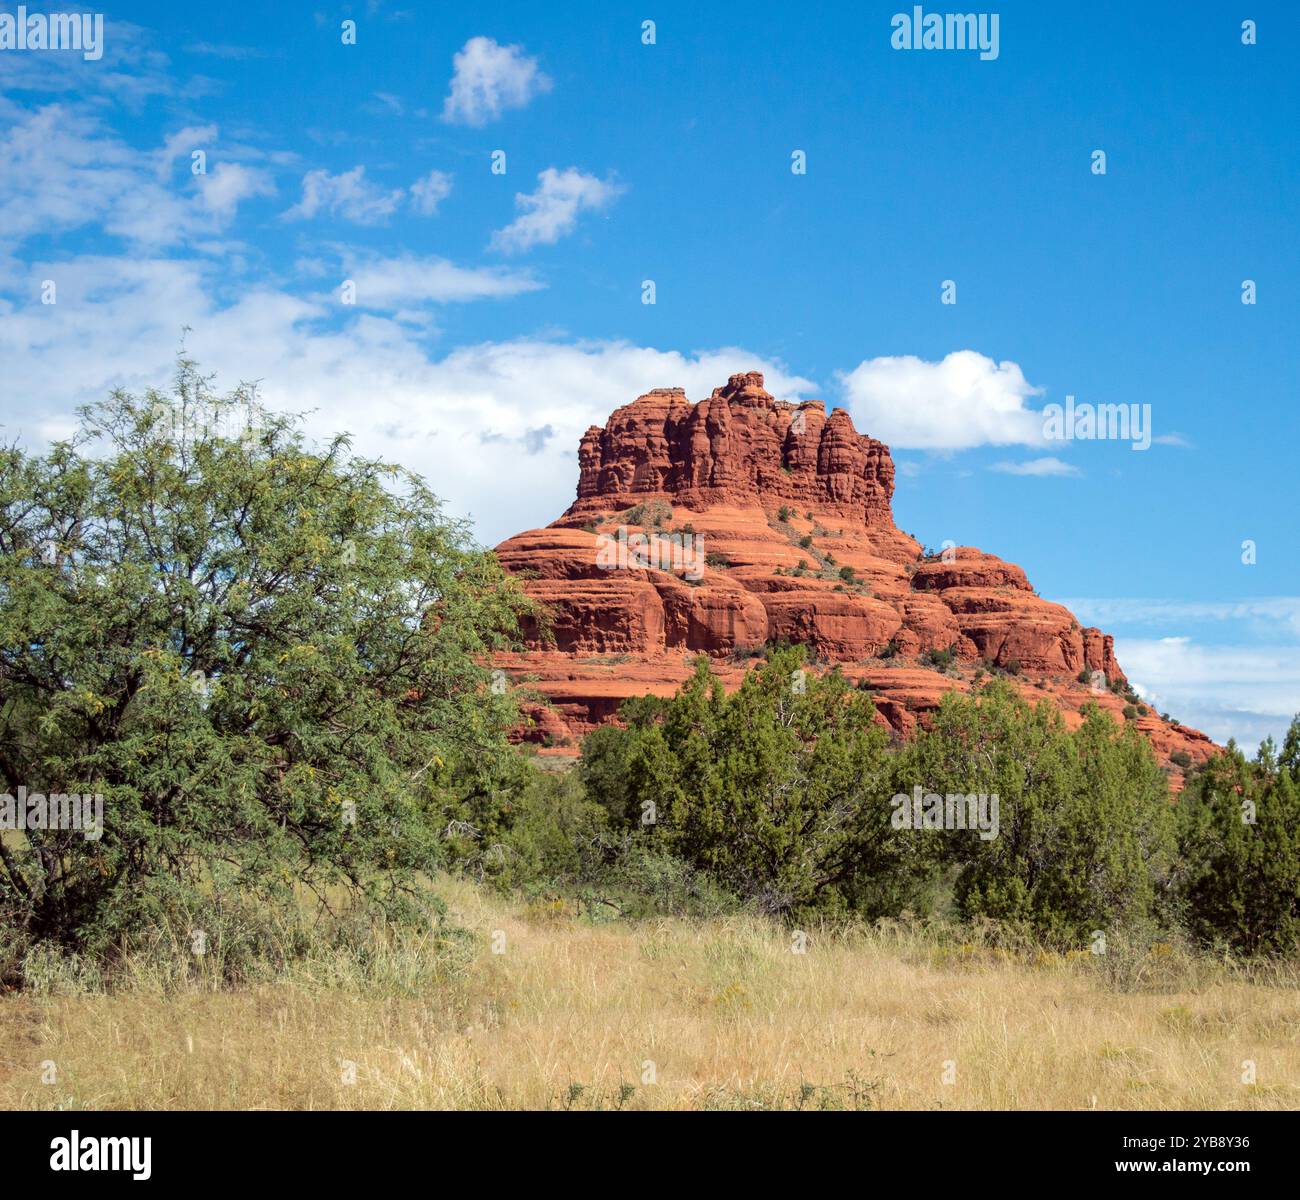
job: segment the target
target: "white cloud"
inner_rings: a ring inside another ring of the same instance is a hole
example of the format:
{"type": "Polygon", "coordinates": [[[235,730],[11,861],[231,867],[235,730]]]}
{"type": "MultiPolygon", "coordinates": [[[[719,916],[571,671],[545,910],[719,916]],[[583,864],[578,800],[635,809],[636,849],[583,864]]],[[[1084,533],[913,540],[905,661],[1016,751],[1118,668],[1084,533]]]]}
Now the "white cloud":
{"type": "Polygon", "coordinates": [[[207,175],[193,176],[186,170],[184,188],[168,183],[177,159],[195,149],[214,149],[218,130],[212,125],[187,127],[169,136],[159,148],[136,149],[106,129],[98,116],[75,106],[52,104],[30,111],[0,104],[0,116],[9,118],[0,139],[0,227],[13,242],[37,235],[62,235],[91,225],[152,252],[210,237],[231,222],[242,199],[273,191],[270,176],[261,169],[245,166],[226,155],[207,175]]]}
{"type": "Polygon", "coordinates": [[[132,111],[140,111],[157,96],[195,100],[216,90],[215,81],[193,72],[176,73],[167,55],[156,48],[156,35],[142,27],[113,16],[106,20],[102,59],[86,62],[81,54],[58,53],[0,53],[0,92],[8,96],[20,91],[93,97],[95,103],[115,102],[132,111]]]}
{"type": "Polygon", "coordinates": [[[896,448],[954,451],[987,444],[1037,446],[1043,443],[1041,415],[1026,407],[1026,400],[1044,390],[1028,383],[1019,365],[1011,361],[999,362],[969,349],[948,354],[938,363],[912,356],[873,357],[839,378],[856,425],[896,448]]]}
{"type": "Polygon", "coordinates": [[[356,284],[357,304],[362,307],[390,310],[413,304],[458,302],[510,297],[545,287],[529,273],[508,271],[498,268],[463,268],[442,258],[405,255],[387,258],[360,256],[344,251],[343,266],[347,276],[356,284]]]}
{"type": "Polygon", "coordinates": [[[322,212],[331,215],[338,215],[357,224],[374,224],[384,221],[398,209],[405,195],[402,188],[387,191],[365,179],[365,166],[359,165],[349,171],[334,175],[323,169],[310,170],[302,179],[302,200],[282,215],[285,220],[312,219],[322,212]]]}
{"type": "Polygon", "coordinates": [[[1116,638],[1116,656],[1141,696],[1157,708],[1204,732],[1221,743],[1233,736],[1248,751],[1269,734],[1279,743],[1294,714],[1300,713],[1300,644],[1233,646],[1201,644],[1182,636],[1153,639],[1116,638]]]}
{"type": "Polygon", "coordinates": [[[57,103],[16,116],[0,138],[0,159],[6,166],[0,177],[0,224],[9,239],[18,240],[37,234],[57,234],[88,225],[102,224],[107,232],[152,245],[169,245],[181,240],[195,219],[183,200],[155,180],[150,155],[137,151],[104,130],[98,119],[57,103]]]}
{"type": "MultiPolygon", "coordinates": [[[[440,354],[430,353],[425,333],[377,312],[355,312],[339,327],[339,305],[227,282],[211,263],[86,257],[69,264],[57,307],[7,307],[0,300],[0,420],[5,438],[20,436],[26,444],[71,432],[75,405],[101,399],[115,386],[136,390],[168,383],[183,324],[192,327],[186,349],[225,384],[260,379],[263,398],[276,409],[310,412],[309,429],[318,436],[349,429],[358,452],[386,457],[421,472],[454,513],[474,515],[477,535],[488,544],[557,517],[575,498],[576,448],[584,429],[654,386],[684,386],[692,398],[703,398],[735,372],[762,369],[774,394],[797,398],[813,391],[812,384],[762,356],[735,347],[686,354],[617,342],[562,343],[533,339],[479,343],[440,354]]],[[[388,300],[410,299],[398,291],[420,275],[421,260],[407,260],[408,269],[376,268],[375,282],[391,278],[388,300]]]]}
{"type": "Polygon", "coordinates": [[[219,132],[218,126],[214,124],[198,126],[187,126],[166,137],[162,147],[155,155],[157,177],[161,182],[169,178],[177,158],[183,156],[188,158],[195,150],[204,150],[214,142],[219,132]]]}
{"type": "Polygon", "coordinates": [[[1077,468],[1055,457],[1049,456],[1018,462],[1004,461],[994,464],[990,470],[1013,475],[1038,477],[1055,476],[1076,476],[1080,474],[1077,468]]]}
{"type": "Polygon", "coordinates": [[[539,70],[537,59],[526,56],[521,45],[501,46],[493,38],[472,37],[453,58],[453,75],[442,113],[443,121],[479,127],[499,118],[506,109],[525,107],[534,96],[551,90],[552,80],[539,70]]]}
{"type": "Polygon", "coordinates": [[[243,200],[257,196],[274,196],[275,188],[270,176],[264,171],[237,163],[224,161],[216,164],[210,173],[197,177],[200,198],[205,208],[224,224],[233,219],[238,206],[243,200]]]}
{"type": "Polygon", "coordinates": [[[550,245],[572,232],[581,211],[600,211],[609,205],[623,190],[620,186],[572,168],[560,172],[551,166],[539,173],[537,189],[531,193],[516,193],[516,207],[523,211],[511,224],[493,234],[490,247],[509,253],[523,252],[536,245],[550,245]]]}
{"type": "Polygon", "coordinates": [[[1140,598],[1073,598],[1060,601],[1087,622],[1105,627],[1120,625],[1168,626],[1196,622],[1237,623],[1270,637],[1289,636],[1300,640],[1300,596],[1278,596],[1226,601],[1190,601],[1140,598]]]}
{"type": "Polygon", "coordinates": [[[393,115],[400,116],[404,114],[404,105],[400,97],[390,93],[377,91],[372,94],[383,110],[393,115]]]}
{"type": "Polygon", "coordinates": [[[431,216],[436,214],[439,204],[450,195],[452,188],[452,176],[439,170],[432,170],[425,176],[413,183],[409,190],[412,207],[422,216],[431,216]]]}

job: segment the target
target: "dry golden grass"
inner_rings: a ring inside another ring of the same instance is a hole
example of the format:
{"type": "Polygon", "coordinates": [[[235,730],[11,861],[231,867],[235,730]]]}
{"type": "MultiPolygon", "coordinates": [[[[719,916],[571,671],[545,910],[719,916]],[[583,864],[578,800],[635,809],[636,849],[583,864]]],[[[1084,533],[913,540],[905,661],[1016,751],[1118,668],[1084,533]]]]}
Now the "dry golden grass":
{"type": "Polygon", "coordinates": [[[592,925],[558,907],[525,908],[452,881],[443,887],[455,917],[479,936],[473,961],[421,987],[366,984],[314,970],[238,991],[192,987],[169,995],[143,983],[107,994],[0,997],[0,1108],[715,1108],[822,1107],[1060,1109],[1294,1108],[1300,1105],[1300,991],[1283,972],[1269,982],[1210,965],[1169,973],[1162,991],[1111,991],[1090,956],[1019,958],[978,946],[945,945],[904,931],[812,935],[805,955],[792,953],[789,933],[752,919],[592,925]],[[1242,1083],[1244,1061],[1255,1063],[1256,1083],[1242,1083]],[[505,934],[505,952],[491,953],[493,931],[505,934]]]}

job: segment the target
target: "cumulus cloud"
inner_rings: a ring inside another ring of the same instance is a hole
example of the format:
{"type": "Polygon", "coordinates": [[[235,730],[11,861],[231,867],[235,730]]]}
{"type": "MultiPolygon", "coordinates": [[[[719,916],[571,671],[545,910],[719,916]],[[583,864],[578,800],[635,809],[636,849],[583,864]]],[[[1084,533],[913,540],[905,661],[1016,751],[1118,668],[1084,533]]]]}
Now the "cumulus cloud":
{"type": "Polygon", "coordinates": [[[505,110],[525,107],[535,96],[550,91],[552,80],[540,71],[536,58],[527,57],[520,45],[501,46],[492,38],[480,36],[470,39],[453,58],[453,75],[442,113],[443,121],[479,127],[499,118],[505,110]]]}
{"type": "Polygon", "coordinates": [[[1057,476],[1076,476],[1080,474],[1077,468],[1052,455],[1019,462],[1004,461],[994,464],[990,469],[998,472],[1015,475],[1036,477],[1057,476]]]}
{"type": "Polygon", "coordinates": [[[492,235],[491,248],[507,253],[523,252],[535,246],[552,244],[573,231],[579,214],[584,211],[599,211],[607,207],[623,190],[620,186],[572,168],[560,172],[551,166],[538,175],[538,187],[531,193],[516,193],[515,206],[522,213],[510,224],[492,235]]]}
{"type": "Polygon", "coordinates": [[[936,363],[913,356],[886,356],[867,360],[839,378],[849,408],[858,426],[898,448],[955,451],[988,444],[1037,446],[1043,443],[1041,415],[1026,406],[1026,401],[1044,390],[1028,383],[1019,365],[1011,361],[998,362],[972,350],[955,351],[936,363]]]}

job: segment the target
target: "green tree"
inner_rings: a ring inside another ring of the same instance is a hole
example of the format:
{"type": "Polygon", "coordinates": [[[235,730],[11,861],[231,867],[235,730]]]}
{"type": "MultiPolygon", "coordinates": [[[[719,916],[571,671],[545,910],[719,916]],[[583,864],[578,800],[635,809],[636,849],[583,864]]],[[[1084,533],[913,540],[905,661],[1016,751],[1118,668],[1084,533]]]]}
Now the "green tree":
{"type": "Polygon", "coordinates": [[[892,778],[887,735],[876,725],[870,698],[852,688],[836,671],[821,675],[805,669],[802,648],[779,648],[729,696],[702,657],[694,674],[673,699],[626,710],[628,728],[594,733],[584,745],[584,770],[588,785],[617,821],[640,823],[652,813],[654,825],[643,826],[664,848],[764,910],[784,914],[852,909],[871,914],[896,911],[918,889],[908,844],[890,828],[892,778]]]}
{"type": "MultiPolygon", "coordinates": [[[[1290,769],[1275,759],[1271,742],[1264,745],[1251,763],[1231,741],[1223,753],[1210,760],[1179,797],[1179,858],[1178,887],[1188,928],[1203,944],[1224,946],[1245,955],[1295,951],[1300,934],[1300,790],[1290,769]]],[[[1294,721],[1284,744],[1281,762],[1288,763],[1300,725],[1294,721]]]]}
{"type": "Polygon", "coordinates": [[[298,420],[264,411],[248,387],[219,397],[191,363],[181,360],[171,393],[124,394],[82,411],[80,433],[38,457],[12,446],[0,453],[0,770],[5,792],[102,793],[105,829],[97,841],[67,829],[5,834],[0,850],[0,907],[29,937],[102,948],[126,933],[238,894],[287,901],[297,887],[346,890],[396,908],[419,898],[415,874],[438,861],[439,818],[450,795],[498,769],[516,710],[483,664],[488,653],[511,644],[526,600],[415,475],[351,454],[345,435],[317,447],[306,440],[298,420]]]}
{"type": "Polygon", "coordinates": [[[1058,708],[1045,701],[1033,707],[1006,681],[994,680],[972,695],[947,694],[930,728],[904,750],[899,774],[905,788],[918,785],[925,793],[998,796],[998,836],[986,840],[962,831],[944,837],[945,858],[959,868],[953,889],[959,915],[1023,923],[1052,940],[1076,945],[1093,931],[1155,915],[1158,882],[1168,872],[1172,833],[1166,783],[1147,745],[1131,728],[1121,729],[1095,706],[1088,706],[1082,728],[1071,734],[1058,708]]]}

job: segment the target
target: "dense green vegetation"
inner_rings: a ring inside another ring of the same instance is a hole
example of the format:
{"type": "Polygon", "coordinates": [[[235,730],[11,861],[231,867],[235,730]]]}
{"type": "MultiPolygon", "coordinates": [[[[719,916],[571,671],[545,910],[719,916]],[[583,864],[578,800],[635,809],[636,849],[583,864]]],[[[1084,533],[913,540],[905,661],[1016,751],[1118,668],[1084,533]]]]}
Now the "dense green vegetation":
{"type": "Polygon", "coordinates": [[[870,697],[834,671],[810,666],[801,647],[776,646],[729,696],[703,659],[676,697],[627,701],[618,724],[591,733],[576,769],[549,772],[508,744],[519,710],[485,663],[514,642],[529,602],[416,476],[351,454],[345,438],[310,446],[295,419],[264,412],[246,390],[220,397],[183,361],[172,395],[116,396],[84,412],[80,434],[38,458],[13,447],[0,451],[0,783],[4,792],[103,793],[103,835],[36,827],[0,839],[0,976],[21,977],[24,955],[42,946],[106,961],[151,937],[183,942],[199,929],[232,943],[257,941],[260,920],[296,920],[308,896],[325,912],[439,925],[432,874],[450,869],[525,895],[574,898],[591,915],[713,914],[746,906],[792,922],[916,916],[991,924],[1060,948],[1085,948],[1108,936],[1151,930],[1238,955],[1290,954],[1300,936],[1300,718],[1279,752],[1268,742],[1251,761],[1234,746],[1197,772],[1176,803],[1144,737],[1093,707],[1074,731],[1048,700],[1033,706],[1003,678],[945,698],[930,728],[900,747],[876,718],[870,697]]]}
{"type": "Polygon", "coordinates": [[[304,894],[358,897],[387,912],[428,910],[420,875],[444,859],[446,812],[464,805],[513,761],[504,733],[516,716],[510,696],[494,691],[485,656],[509,643],[526,601],[491,556],[473,546],[466,526],[447,519],[422,481],[395,467],[351,455],[344,436],[313,449],[293,419],[263,411],[247,391],[216,397],[190,364],[181,362],[172,395],[115,396],[83,412],[80,434],[37,458],[13,446],[0,451],[0,779],[5,793],[102,793],[104,834],[95,840],[73,830],[31,828],[0,843],[0,925],[10,942],[52,942],[98,954],[157,928],[214,930],[231,906],[293,905],[304,894]]]}

